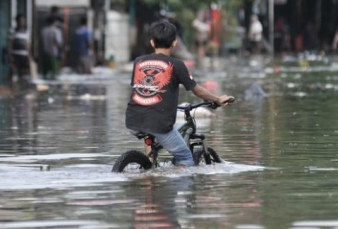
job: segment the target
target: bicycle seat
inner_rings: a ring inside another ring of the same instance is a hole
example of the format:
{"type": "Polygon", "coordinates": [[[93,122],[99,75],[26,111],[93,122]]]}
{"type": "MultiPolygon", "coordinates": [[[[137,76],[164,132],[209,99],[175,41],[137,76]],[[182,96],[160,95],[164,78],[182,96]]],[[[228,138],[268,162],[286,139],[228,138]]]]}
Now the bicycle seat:
{"type": "Polygon", "coordinates": [[[151,134],[142,132],[132,132],[133,136],[134,135],[139,139],[143,139],[148,137],[149,138],[155,139],[154,138],[156,137],[151,134]]]}

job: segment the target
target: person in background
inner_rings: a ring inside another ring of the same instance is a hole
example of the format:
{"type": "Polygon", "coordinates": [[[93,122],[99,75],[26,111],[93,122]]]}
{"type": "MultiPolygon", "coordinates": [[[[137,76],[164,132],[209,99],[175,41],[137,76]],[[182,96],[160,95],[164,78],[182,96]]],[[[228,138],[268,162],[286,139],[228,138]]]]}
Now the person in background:
{"type": "Polygon", "coordinates": [[[18,75],[18,83],[21,84],[24,82],[23,75],[29,73],[29,63],[31,58],[30,37],[29,33],[27,32],[26,25],[26,21],[24,15],[18,14],[15,19],[16,19],[16,28],[10,30],[8,39],[8,47],[9,61],[12,71],[11,82],[12,84],[12,77],[14,73],[18,75]]]}
{"type": "Polygon", "coordinates": [[[205,19],[204,13],[205,12],[201,11],[197,14],[197,17],[193,20],[192,25],[196,32],[195,35],[195,44],[198,57],[198,62],[202,65],[202,61],[206,54],[206,47],[208,43],[209,39],[209,34],[211,29],[210,25],[205,19]]]}
{"type": "Polygon", "coordinates": [[[310,51],[314,51],[317,49],[319,42],[318,43],[318,38],[317,33],[318,35],[317,29],[314,23],[310,21],[308,21],[305,26],[304,33],[303,32],[304,42],[304,46],[305,50],[310,51]]]}
{"type": "Polygon", "coordinates": [[[57,19],[54,17],[48,17],[47,20],[47,26],[43,29],[42,34],[43,56],[43,62],[44,60],[43,68],[43,72],[44,78],[50,78],[54,80],[59,72],[60,68],[60,51],[62,47],[63,43],[62,34],[61,30],[57,27],[57,19]]]}
{"type": "Polygon", "coordinates": [[[259,54],[261,50],[262,42],[262,35],[263,29],[262,25],[257,16],[258,15],[252,15],[251,20],[248,36],[250,42],[251,50],[253,54],[259,54]]]}
{"type": "Polygon", "coordinates": [[[87,19],[88,18],[84,17],[80,19],[80,25],[75,32],[73,48],[76,56],[76,69],[78,73],[83,74],[90,74],[92,73],[93,51],[93,44],[92,33],[89,29],[87,25],[87,19]]]}
{"type": "Polygon", "coordinates": [[[52,17],[57,21],[55,22],[57,27],[61,32],[62,38],[64,45],[61,46],[59,50],[60,60],[60,66],[64,66],[66,63],[66,53],[69,48],[67,47],[68,33],[68,26],[60,12],[60,8],[58,6],[54,5],[50,8],[50,12],[48,17],[52,17]]]}

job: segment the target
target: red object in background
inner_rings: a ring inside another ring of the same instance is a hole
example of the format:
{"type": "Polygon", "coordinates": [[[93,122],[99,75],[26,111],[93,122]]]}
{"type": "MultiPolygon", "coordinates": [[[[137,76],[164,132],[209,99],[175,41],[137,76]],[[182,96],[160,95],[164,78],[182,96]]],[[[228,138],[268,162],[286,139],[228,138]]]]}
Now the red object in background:
{"type": "Polygon", "coordinates": [[[280,73],[281,70],[280,67],[275,67],[274,70],[275,73],[280,73]]]}
{"type": "Polygon", "coordinates": [[[212,80],[208,80],[206,81],[201,85],[204,87],[210,91],[210,92],[214,93],[218,93],[219,89],[219,85],[217,81],[212,80]]]}
{"type": "Polygon", "coordinates": [[[218,9],[212,9],[211,12],[211,41],[219,47],[220,47],[221,43],[221,11],[218,9]]]}

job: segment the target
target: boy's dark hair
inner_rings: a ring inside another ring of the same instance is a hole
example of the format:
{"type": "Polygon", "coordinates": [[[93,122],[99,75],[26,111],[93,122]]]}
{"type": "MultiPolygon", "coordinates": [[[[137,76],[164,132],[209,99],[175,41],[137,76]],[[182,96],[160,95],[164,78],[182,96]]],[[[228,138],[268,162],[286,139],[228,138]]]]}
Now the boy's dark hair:
{"type": "Polygon", "coordinates": [[[155,48],[170,48],[175,40],[176,40],[176,26],[169,22],[156,22],[151,25],[150,29],[151,39],[153,39],[155,48]]]}
{"type": "Polygon", "coordinates": [[[87,17],[81,17],[80,20],[80,25],[87,25],[88,20],[87,17]]]}

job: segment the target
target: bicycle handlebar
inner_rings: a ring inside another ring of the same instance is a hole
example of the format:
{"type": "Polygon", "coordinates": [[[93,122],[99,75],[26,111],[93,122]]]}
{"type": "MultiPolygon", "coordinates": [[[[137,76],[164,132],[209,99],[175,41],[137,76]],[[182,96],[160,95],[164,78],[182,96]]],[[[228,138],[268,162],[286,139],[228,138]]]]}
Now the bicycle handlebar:
{"type": "MultiPolygon", "coordinates": [[[[201,106],[206,106],[212,109],[216,109],[221,106],[219,104],[215,102],[210,102],[211,101],[207,102],[204,102],[196,104],[189,104],[186,106],[178,106],[177,109],[186,110],[190,110],[190,111],[201,106]]],[[[234,98],[231,98],[225,102],[228,103],[229,103],[229,104],[234,102],[235,100],[234,98]]]]}

